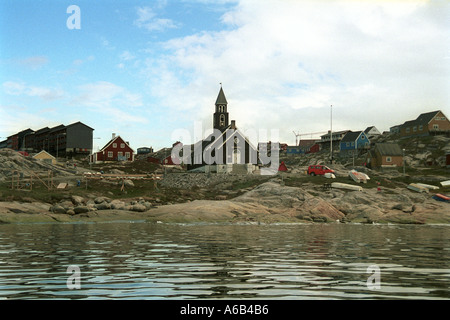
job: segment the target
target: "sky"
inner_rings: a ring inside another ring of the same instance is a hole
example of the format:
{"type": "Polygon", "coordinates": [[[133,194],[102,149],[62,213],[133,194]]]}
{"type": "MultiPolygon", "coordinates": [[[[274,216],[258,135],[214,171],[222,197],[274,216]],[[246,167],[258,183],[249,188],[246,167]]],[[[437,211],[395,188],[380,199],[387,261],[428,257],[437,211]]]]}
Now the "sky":
{"type": "Polygon", "coordinates": [[[399,0],[395,1],[369,0],[156,0],[149,1],[121,0],[1,0],[0,5],[0,140],[27,128],[37,129],[80,121],[94,129],[94,150],[105,145],[114,133],[129,141],[132,148],[151,147],[158,150],[180,140],[185,143],[193,143],[212,128],[215,101],[222,85],[227,101],[229,116],[243,132],[258,132],[253,142],[276,141],[295,145],[296,133],[300,139],[316,138],[330,129],[360,131],[372,125],[385,132],[391,127],[416,118],[420,113],[441,110],[450,117],[450,0],[399,0]]]}

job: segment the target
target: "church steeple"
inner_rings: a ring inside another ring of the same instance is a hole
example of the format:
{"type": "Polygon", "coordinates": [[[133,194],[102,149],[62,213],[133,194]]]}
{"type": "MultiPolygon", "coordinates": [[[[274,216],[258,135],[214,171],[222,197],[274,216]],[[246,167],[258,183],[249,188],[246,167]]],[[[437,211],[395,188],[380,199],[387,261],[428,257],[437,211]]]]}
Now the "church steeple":
{"type": "Polygon", "coordinates": [[[217,105],[215,106],[220,105],[227,105],[227,101],[224,94],[222,86],[221,86],[217,99],[215,104],[217,105]]]}
{"type": "Polygon", "coordinates": [[[221,86],[215,105],[215,112],[213,118],[213,128],[216,129],[223,131],[228,127],[229,123],[229,115],[227,111],[227,100],[226,100],[221,84],[221,86]]]}

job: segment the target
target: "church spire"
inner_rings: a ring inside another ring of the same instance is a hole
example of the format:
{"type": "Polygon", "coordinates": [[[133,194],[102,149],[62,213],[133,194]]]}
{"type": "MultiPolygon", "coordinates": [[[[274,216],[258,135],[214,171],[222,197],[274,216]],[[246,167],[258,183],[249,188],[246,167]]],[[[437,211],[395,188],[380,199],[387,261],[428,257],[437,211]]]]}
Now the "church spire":
{"type": "Polygon", "coordinates": [[[227,101],[224,94],[222,87],[222,84],[221,87],[215,104],[218,105],[227,105],[227,101]]]}
{"type": "Polygon", "coordinates": [[[215,105],[215,112],[213,116],[213,127],[222,131],[223,131],[228,127],[229,123],[229,116],[227,110],[227,101],[224,94],[222,87],[222,83],[221,86],[215,105]]]}

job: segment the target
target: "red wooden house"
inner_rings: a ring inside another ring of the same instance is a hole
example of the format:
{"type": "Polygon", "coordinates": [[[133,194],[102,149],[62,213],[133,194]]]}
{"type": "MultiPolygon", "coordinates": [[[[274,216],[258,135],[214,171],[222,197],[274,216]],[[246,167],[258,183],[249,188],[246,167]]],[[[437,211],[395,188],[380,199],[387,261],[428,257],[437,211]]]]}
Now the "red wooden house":
{"type": "Polygon", "coordinates": [[[112,139],[99,151],[91,155],[91,162],[95,163],[99,162],[112,161],[134,161],[134,150],[129,146],[128,142],[124,141],[120,136],[115,136],[114,133],[112,139]]]}

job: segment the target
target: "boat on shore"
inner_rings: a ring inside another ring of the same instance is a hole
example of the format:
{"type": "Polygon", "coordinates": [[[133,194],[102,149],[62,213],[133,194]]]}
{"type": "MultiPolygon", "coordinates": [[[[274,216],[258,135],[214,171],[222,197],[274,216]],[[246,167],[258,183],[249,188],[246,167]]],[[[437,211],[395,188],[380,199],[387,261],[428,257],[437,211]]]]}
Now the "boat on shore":
{"type": "Polygon", "coordinates": [[[355,191],[362,191],[363,189],[362,187],[349,184],[346,184],[337,182],[333,182],[332,184],[331,182],[331,187],[334,188],[350,190],[355,191]]]}
{"type": "Polygon", "coordinates": [[[360,172],[357,171],[353,169],[354,170],[349,171],[349,175],[355,182],[362,183],[367,183],[367,179],[368,181],[370,179],[368,175],[364,173],[360,172]]]}
{"type": "Polygon", "coordinates": [[[450,186],[450,180],[448,180],[444,181],[440,182],[440,183],[443,187],[450,186]]]}
{"type": "Polygon", "coordinates": [[[408,185],[407,188],[413,191],[415,191],[421,193],[427,193],[429,192],[428,188],[421,186],[418,184],[412,183],[408,185]]]}
{"type": "Polygon", "coordinates": [[[436,200],[446,202],[450,202],[450,197],[442,194],[435,194],[432,198],[436,200]]]}
{"type": "Polygon", "coordinates": [[[418,185],[426,188],[430,190],[436,190],[440,188],[437,186],[427,184],[419,183],[415,183],[418,185]]]}

